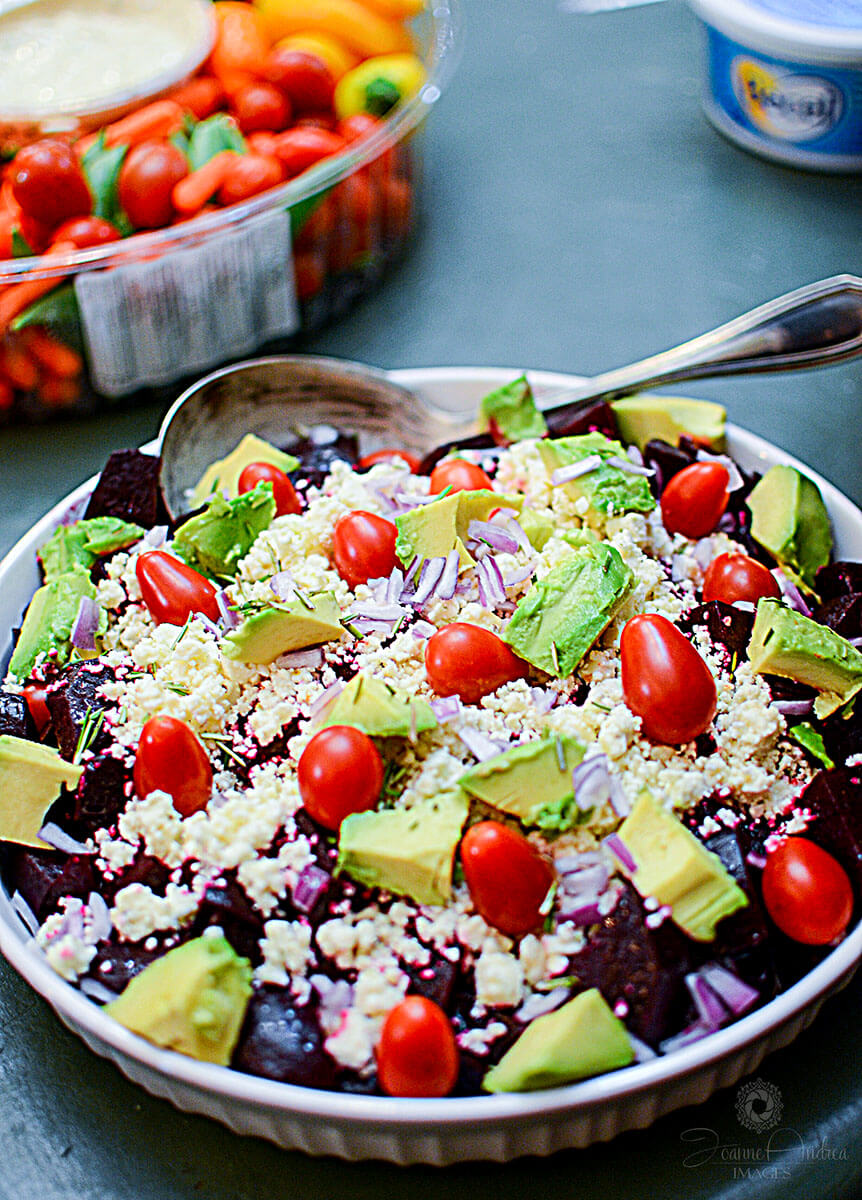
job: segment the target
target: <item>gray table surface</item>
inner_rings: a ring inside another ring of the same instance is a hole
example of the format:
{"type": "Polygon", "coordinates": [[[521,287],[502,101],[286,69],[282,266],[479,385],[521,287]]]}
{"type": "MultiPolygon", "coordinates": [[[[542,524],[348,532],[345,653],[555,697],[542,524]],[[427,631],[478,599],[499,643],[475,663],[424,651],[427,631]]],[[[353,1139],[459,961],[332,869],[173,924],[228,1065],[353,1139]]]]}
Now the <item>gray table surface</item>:
{"type": "MultiPolygon", "coordinates": [[[[699,109],[700,43],[695,20],[681,3],[665,3],[587,17],[564,12],[553,0],[465,0],[465,42],[460,68],[428,124],[425,216],[414,249],[375,295],[301,348],[388,367],[459,364],[546,368],[593,374],[695,335],[774,295],[840,271],[860,272],[862,179],[803,173],[769,164],[728,144],[708,126],[699,109]]],[[[765,1061],[757,1075],[781,1090],[787,1141],[764,1163],[764,1139],[741,1128],[734,1114],[735,1088],[608,1145],[559,1155],[543,1164],[469,1165],[444,1171],[315,1160],[236,1135],[206,1120],[183,1115],[128,1083],[64,1029],[46,1006],[5,964],[0,966],[0,1197],[4,1200],[124,1200],[128,1198],[346,1200],[411,1195],[430,1200],[467,1190],[478,1199],[543,1193],[566,1198],[779,1197],[832,1200],[862,1194],[862,1086],[859,1082],[859,981],[828,1001],[816,1023],[790,1047],[765,1061]],[[693,1163],[687,1131],[704,1128],[723,1145],[762,1152],[760,1161],[740,1166],[733,1151],[693,1163]]],[[[698,384],[693,393],[722,401],[733,418],[808,461],[859,503],[862,498],[859,440],[862,368],[859,363],[803,374],[698,384]]],[[[0,431],[3,488],[0,551],[5,551],[46,508],[101,465],[109,450],[139,443],[155,434],[162,410],[151,405],[90,419],[0,431]]]]}

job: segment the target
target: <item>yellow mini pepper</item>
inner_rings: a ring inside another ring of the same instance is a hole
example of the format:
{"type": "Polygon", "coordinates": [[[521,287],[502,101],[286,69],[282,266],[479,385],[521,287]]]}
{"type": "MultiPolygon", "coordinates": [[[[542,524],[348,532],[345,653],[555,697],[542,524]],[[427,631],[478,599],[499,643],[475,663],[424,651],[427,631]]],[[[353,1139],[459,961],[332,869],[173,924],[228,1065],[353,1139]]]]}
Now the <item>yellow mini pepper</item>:
{"type": "Polygon", "coordinates": [[[286,37],[277,42],[275,47],[299,51],[315,56],[324,62],[336,82],[348,71],[357,65],[360,60],[344,43],[331,36],[315,30],[304,30],[286,37]]]}
{"type": "Polygon", "coordinates": [[[410,51],[414,44],[408,30],[399,22],[388,19],[356,0],[254,0],[254,8],[260,15],[273,43],[291,34],[310,29],[315,29],[338,39],[360,57],[410,51]]]}
{"type": "Polygon", "coordinates": [[[335,88],[334,103],[336,113],[339,118],[347,117],[359,112],[365,112],[378,117],[383,116],[398,104],[417,93],[425,81],[426,73],[423,63],[415,54],[401,53],[371,57],[343,75],[335,88]]]}

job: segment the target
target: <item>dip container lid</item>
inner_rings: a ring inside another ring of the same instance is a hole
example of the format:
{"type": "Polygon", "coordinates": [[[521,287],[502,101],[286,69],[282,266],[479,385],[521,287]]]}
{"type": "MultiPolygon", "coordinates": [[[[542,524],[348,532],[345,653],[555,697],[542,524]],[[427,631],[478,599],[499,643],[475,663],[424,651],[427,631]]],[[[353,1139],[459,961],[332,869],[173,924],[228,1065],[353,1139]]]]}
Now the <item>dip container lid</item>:
{"type": "Polygon", "coordinates": [[[779,57],[820,64],[862,65],[862,0],[689,0],[691,7],[708,24],[727,36],[753,49],[779,57]]]}

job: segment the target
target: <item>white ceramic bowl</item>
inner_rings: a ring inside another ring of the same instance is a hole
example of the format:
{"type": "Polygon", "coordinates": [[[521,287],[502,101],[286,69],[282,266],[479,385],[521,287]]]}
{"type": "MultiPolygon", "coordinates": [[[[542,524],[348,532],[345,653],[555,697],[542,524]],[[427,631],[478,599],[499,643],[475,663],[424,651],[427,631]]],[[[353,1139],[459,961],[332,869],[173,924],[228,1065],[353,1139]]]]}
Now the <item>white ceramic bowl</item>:
{"type": "MultiPolygon", "coordinates": [[[[805,978],[769,1003],[725,1029],[672,1054],[568,1086],[533,1093],[462,1098],[409,1100],[318,1091],[263,1079],[197,1061],[150,1045],[107,1017],[78,990],[64,982],[34,949],[6,894],[0,888],[0,950],[16,970],[51,1004],[58,1016],[98,1054],[112,1060],[128,1078],[183,1110],[216,1118],[239,1133],[264,1137],[283,1147],[351,1159],[377,1158],[403,1164],[418,1162],[439,1165],[477,1159],[504,1161],[524,1154],[541,1155],[609,1139],[626,1130],[645,1127],[673,1109],[702,1102],[716,1089],[729,1086],[758,1067],[764,1056],[789,1044],[815,1017],[824,999],[851,979],[862,953],[862,923],[805,978]]],[[[91,479],[54,508],[0,562],[0,622],[6,630],[14,624],[38,584],[35,550],[62,517],[92,489],[91,479]]],[[[392,372],[393,381],[417,391],[423,399],[446,410],[473,413],[483,394],[513,378],[512,368],[445,368],[392,372]]],[[[838,556],[862,559],[862,513],[828,482],[804,467],[821,488],[832,517],[838,556]]],[[[742,466],[763,471],[778,461],[802,465],[771,444],[732,425],[728,432],[729,450],[742,466]]],[[[534,388],[551,391],[575,382],[572,376],[529,371],[534,388]]]]}

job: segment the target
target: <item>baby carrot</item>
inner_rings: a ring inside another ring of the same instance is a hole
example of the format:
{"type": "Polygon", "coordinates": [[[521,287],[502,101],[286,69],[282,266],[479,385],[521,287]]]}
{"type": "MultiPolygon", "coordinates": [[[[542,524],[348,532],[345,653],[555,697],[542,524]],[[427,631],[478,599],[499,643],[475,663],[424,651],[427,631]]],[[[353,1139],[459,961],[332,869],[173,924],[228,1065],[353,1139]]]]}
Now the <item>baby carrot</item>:
{"type": "Polygon", "coordinates": [[[201,210],[223,185],[238,155],[235,151],[225,150],[217,153],[202,166],[178,182],[174,187],[172,193],[172,202],[177,213],[188,216],[201,210]]]}
{"type": "Polygon", "coordinates": [[[79,353],[43,329],[36,327],[30,327],[22,332],[28,349],[38,364],[53,376],[66,379],[76,377],[82,373],[83,363],[79,353]]]}
{"type": "Polygon", "coordinates": [[[132,146],[153,138],[166,138],[182,127],[184,120],[183,108],[174,100],[164,99],[147,105],[131,113],[106,127],[104,144],[106,148],[121,144],[132,146]]]}
{"type": "Polygon", "coordinates": [[[168,98],[190,112],[198,120],[202,120],[212,115],[224,104],[226,98],[222,83],[214,76],[202,75],[191,79],[170,93],[168,98]]]}
{"type": "Polygon", "coordinates": [[[13,344],[10,339],[0,347],[0,371],[18,389],[24,391],[32,391],[38,383],[39,373],[36,364],[21,344],[13,344]]]}
{"type": "MultiPolygon", "coordinates": [[[[26,278],[19,283],[10,285],[0,295],[0,332],[5,331],[13,320],[31,304],[53,290],[63,282],[64,276],[38,279],[26,278]]],[[[46,251],[43,257],[58,255],[74,252],[77,248],[72,242],[57,242],[46,251]]]]}

